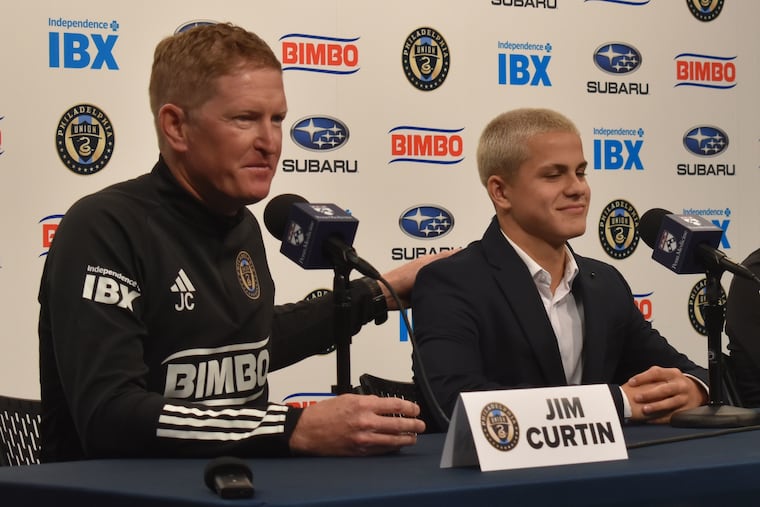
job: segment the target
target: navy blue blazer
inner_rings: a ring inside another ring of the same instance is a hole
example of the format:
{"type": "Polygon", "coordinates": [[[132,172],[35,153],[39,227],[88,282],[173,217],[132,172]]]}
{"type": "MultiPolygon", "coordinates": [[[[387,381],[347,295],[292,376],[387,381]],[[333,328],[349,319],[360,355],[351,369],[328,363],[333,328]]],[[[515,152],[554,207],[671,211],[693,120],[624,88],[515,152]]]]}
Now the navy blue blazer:
{"type": "MultiPolygon", "coordinates": [[[[419,353],[434,394],[444,411],[451,415],[459,392],[467,391],[567,385],[556,338],[534,282],[525,264],[502,234],[495,216],[481,240],[474,242],[460,252],[427,265],[418,274],[413,292],[413,325],[419,353]]],[[[670,345],[643,317],[635,305],[630,288],[619,271],[609,264],[574,254],[579,270],[572,287],[573,295],[582,302],[585,319],[583,333],[583,384],[623,384],[632,376],[653,366],[674,367],[706,381],[707,373],[670,345]]],[[[620,415],[622,413],[622,396],[618,387],[610,388],[620,415]]],[[[415,363],[415,374],[419,377],[419,369],[415,363]]]]}

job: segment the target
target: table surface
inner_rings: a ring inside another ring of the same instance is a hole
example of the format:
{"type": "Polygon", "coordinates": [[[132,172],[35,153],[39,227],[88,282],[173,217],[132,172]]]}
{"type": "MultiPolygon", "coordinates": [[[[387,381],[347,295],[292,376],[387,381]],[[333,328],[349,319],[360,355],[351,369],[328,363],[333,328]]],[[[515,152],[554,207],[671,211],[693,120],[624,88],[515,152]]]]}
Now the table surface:
{"type": "Polygon", "coordinates": [[[3,506],[26,505],[130,505],[149,506],[235,505],[344,505],[389,506],[493,505],[644,506],[661,505],[710,506],[760,505],[760,431],[745,431],[727,434],[727,430],[704,430],[672,428],[665,426],[633,426],[624,429],[629,452],[629,460],[486,472],[481,472],[477,466],[442,470],[439,466],[444,434],[421,435],[417,445],[391,455],[361,458],[319,458],[315,457],[248,459],[254,478],[255,495],[252,499],[222,500],[205,487],[203,473],[207,459],[152,459],[98,460],[0,468],[0,502],[3,506]],[[647,445],[641,443],[696,434],[711,437],[647,445]]]}

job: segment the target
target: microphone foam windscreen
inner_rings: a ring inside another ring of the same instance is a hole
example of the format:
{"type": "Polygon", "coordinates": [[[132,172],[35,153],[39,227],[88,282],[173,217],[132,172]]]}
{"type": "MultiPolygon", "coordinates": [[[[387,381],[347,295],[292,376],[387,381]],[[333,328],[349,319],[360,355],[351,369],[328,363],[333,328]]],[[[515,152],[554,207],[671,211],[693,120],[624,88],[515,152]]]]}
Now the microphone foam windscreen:
{"type": "Polygon", "coordinates": [[[307,199],[295,194],[282,194],[271,199],[265,208],[263,217],[266,228],[276,239],[282,240],[285,232],[292,206],[297,203],[307,203],[307,199]]]}
{"type": "Polygon", "coordinates": [[[641,217],[639,223],[639,234],[642,239],[649,247],[654,249],[657,241],[658,234],[663,222],[665,216],[671,214],[670,211],[660,208],[654,208],[645,212],[641,217]]]}

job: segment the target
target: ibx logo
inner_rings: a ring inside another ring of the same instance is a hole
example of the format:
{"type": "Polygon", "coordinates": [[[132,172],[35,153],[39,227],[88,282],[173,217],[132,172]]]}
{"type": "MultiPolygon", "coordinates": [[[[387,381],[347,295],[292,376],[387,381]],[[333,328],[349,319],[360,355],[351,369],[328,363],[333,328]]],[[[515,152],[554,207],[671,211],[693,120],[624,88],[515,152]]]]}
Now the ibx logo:
{"type": "Polygon", "coordinates": [[[114,305],[134,312],[133,301],[141,296],[141,293],[137,282],[118,272],[99,266],[94,266],[88,265],[83,286],[82,297],[85,299],[108,305],[114,305]]]}
{"type": "MultiPolygon", "coordinates": [[[[683,146],[692,155],[709,158],[724,154],[729,145],[729,136],[718,127],[707,125],[699,125],[689,129],[683,136],[683,146]]],[[[677,176],[734,176],[736,172],[735,164],[723,163],[678,163],[677,168],[677,176]]]]}
{"type": "MultiPolygon", "coordinates": [[[[349,128],[338,119],[327,116],[309,116],[296,121],[290,129],[290,137],[296,145],[306,150],[316,152],[328,152],[340,149],[349,141],[349,128]]],[[[320,173],[326,172],[335,173],[358,173],[358,160],[335,159],[331,160],[311,159],[307,158],[302,160],[290,159],[283,159],[283,172],[320,173]]]]}
{"type": "MultiPolygon", "coordinates": [[[[593,54],[593,60],[597,68],[608,74],[617,75],[625,75],[633,73],[641,67],[642,57],[640,52],[632,46],[621,42],[607,42],[598,47],[593,54]]],[[[611,94],[644,95],[649,95],[649,84],[636,82],[600,81],[587,81],[587,92],[593,94],[611,94]]]]}
{"type": "Polygon", "coordinates": [[[552,86],[548,68],[551,60],[551,52],[553,48],[551,43],[532,43],[526,42],[516,43],[508,41],[498,41],[497,46],[499,50],[498,57],[498,85],[529,86],[533,87],[542,86],[548,87],[552,86]]]}
{"type": "Polygon", "coordinates": [[[42,225],[42,246],[43,250],[38,257],[43,257],[47,255],[60,222],[64,215],[60,214],[53,214],[40,219],[38,223],[42,225]]]}
{"type": "Polygon", "coordinates": [[[724,0],[685,0],[693,16],[700,21],[707,22],[711,21],[718,17],[722,10],[724,4],[724,0]]]}
{"type": "Polygon", "coordinates": [[[594,137],[593,144],[594,155],[593,166],[594,170],[629,170],[634,169],[638,171],[644,169],[640,154],[644,143],[643,139],[644,133],[643,128],[634,129],[626,128],[593,128],[594,137]]]}
{"type": "Polygon", "coordinates": [[[728,207],[724,209],[710,208],[701,208],[697,209],[691,208],[683,208],[682,214],[687,215],[697,215],[705,218],[711,221],[716,226],[720,228],[723,232],[720,249],[730,249],[731,245],[727,235],[727,232],[731,222],[730,218],[732,214],[732,210],[728,207]]]}
{"type": "Polygon", "coordinates": [[[360,37],[348,38],[341,38],[297,33],[285,34],[279,39],[281,43],[283,71],[301,71],[342,75],[354,74],[360,70],[359,63],[359,49],[355,43],[360,37]]]}
{"type": "MultiPolygon", "coordinates": [[[[421,204],[409,208],[402,213],[399,218],[399,227],[406,235],[412,238],[427,240],[438,239],[449,233],[454,225],[454,217],[447,209],[438,206],[427,204],[421,204]]],[[[454,247],[433,247],[429,248],[423,247],[394,247],[391,251],[392,260],[412,260],[425,255],[454,249],[454,247]]]]}
{"type": "Polygon", "coordinates": [[[84,19],[77,20],[60,18],[56,19],[48,18],[48,26],[66,30],[48,32],[49,68],[84,69],[100,70],[104,68],[111,70],[119,70],[119,66],[113,53],[118,36],[112,33],[105,35],[93,31],[117,32],[120,24],[115,20],[109,22],[84,19]]]}
{"type": "Polygon", "coordinates": [[[674,58],[676,65],[676,82],[675,87],[686,86],[691,86],[718,89],[729,89],[736,86],[736,67],[734,61],[737,56],[725,57],[692,53],[680,53],[674,58]]]}
{"type": "Polygon", "coordinates": [[[447,165],[457,164],[463,161],[463,140],[460,134],[464,129],[443,129],[413,126],[397,126],[388,131],[391,136],[391,159],[389,163],[402,162],[447,165]]]}

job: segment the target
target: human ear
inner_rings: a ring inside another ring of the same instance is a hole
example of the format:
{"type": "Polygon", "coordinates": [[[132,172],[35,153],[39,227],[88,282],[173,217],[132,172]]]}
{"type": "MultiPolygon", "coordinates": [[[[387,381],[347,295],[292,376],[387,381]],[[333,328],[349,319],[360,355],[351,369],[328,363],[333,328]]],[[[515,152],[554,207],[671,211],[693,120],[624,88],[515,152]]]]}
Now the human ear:
{"type": "Polygon", "coordinates": [[[173,104],[165,104],[159,109],[157,122],[159,131],[164,138],[166,142],[174,151],[179,152],[186,151],[188,143],[185,129],[187,116],[182,108],[173,104]]]}

